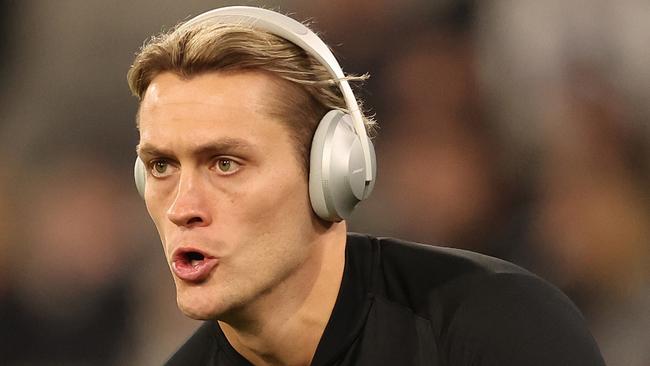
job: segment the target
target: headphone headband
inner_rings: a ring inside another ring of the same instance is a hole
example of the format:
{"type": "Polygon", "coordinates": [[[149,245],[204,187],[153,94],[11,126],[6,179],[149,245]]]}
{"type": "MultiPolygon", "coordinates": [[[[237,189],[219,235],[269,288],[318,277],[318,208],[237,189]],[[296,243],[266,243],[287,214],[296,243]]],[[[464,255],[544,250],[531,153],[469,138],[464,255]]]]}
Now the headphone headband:
{"type": "Polygon", "coordinates": [[[369,140],[358,103],[344,74],[335,57],[325,43],[313,32],[303,24],[287,16],[266,9],[244,6],[231,6],[208,11],[191,19],[177,29],[182,30],[188,27],[200,24],[237,24],[247,26],[267,32],[285,39],[295,44],[317,59],[327,69],[337,82],[345,101],[352,120],[353,127],[359,139],[365,164],[365,187],[363,195],[364,199],[368,195],[373,177],[373,167],[369,140]]]}

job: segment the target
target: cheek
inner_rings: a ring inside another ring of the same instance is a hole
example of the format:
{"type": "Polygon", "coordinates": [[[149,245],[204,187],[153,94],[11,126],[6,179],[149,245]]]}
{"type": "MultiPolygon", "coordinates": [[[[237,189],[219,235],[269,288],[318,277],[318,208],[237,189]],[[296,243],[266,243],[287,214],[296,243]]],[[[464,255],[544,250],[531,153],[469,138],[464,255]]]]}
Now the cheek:
{"type": "Polygon", "coordinates": [[[169,222],[166,215],[167,209],[166,203],[159,199],[154,200],[152,199],[146,199],[145,202],[147,210],[155,226],[162,243],[165,254],[167,254],[166,243],[166,237],[165,232],[169,229],[168,226],[169,222]]]}
{"type": "Polygon", "coordinates": [[[278,240],[299,234],[310,226],[311,218],[311,207],[309,201],[307,183],[303,173],[293,170],[267,172],[249,180],[248,184],[242,185],[229,197],[231,206],[229,210],[232,214],[224,221],[230,221],[228,227],[249,231],[241,234],[267,238],[274,237],[278,240]]]}
{"type": "Polygon", "coordinates": [[[221,220],[217,219],[215,231],[221,239],[222,244],[229,247],[219,270],[220,284],[236,284],[236,293],[246,294],[257,293],[262,288],[266,288],[283,278],[305,259],[309,247],[303,244],[310,241],[311,219],[311,209],[307,195],[307,184],[302,175],[270,174],[264,179],[255,179],[239,186],[236,191],[230,191],[224,195],[225,205],[220,205],[221,220]]]}

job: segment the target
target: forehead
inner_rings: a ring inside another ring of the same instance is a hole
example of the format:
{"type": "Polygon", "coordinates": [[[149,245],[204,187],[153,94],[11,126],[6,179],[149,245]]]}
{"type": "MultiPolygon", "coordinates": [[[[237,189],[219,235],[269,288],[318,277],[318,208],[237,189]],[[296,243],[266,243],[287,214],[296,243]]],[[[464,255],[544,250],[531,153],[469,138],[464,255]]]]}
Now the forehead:
{"type": "Polygon", "coordinates": [[[161,107],[173,105],[204,106],[213,106],[230,110],[240,109],[242,112],[247,111],[261,113],[263,108],[276,96],[278,86],[274,76],[263,72],[250,71],[240,72],[214,72],[200,74],[189,78],[185,78],[171,72],[165,72],[154,77],[146,91],[140,106],[139,113],[156,113],[161,107]]]}
{"type": "Polygon", "coordinates": [[[269,106],[278,94],[278,84],[274,76],[261,72],[217,72],[201,74],[190,78],[183,78],[173,73],[168,72],[160,74],[153,79],[146,92],[141,104],[138,117],[141,137],[141,141],[156,142],[192,140],[201,139],[207,134],[245,134],[253,138],[270,133],[269,129],[284,129],[267,110],[269,106]]]}

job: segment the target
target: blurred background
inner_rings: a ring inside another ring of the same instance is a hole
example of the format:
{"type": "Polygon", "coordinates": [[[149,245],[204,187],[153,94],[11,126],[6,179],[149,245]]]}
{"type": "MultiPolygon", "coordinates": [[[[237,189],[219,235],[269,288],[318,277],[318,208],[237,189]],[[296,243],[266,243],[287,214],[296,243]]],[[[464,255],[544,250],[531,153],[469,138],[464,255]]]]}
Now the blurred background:
{"type": "Polygon", "coordinates": [[[374,195],[355,212],[349,229],[434,244],[470,249],[516,262],[561,287],[581,308],[609,366],[650,366],[650,15],[648,0],[425,0],[201,1],[197,0],[33,1],[0,0],[0,301],[0,365],[162,365],[198,324],[183,317],[176,308],[174,287],[155,230],[132,182],[132,167],[138,135],[133,123],[137,102],[127,89],[126,73],[136,51],[148,37],[210,8],[232,4],[261,5],[310,21],[333,48],[346,72],[372,74],[361,93],[382,127],[375,141],[380,171],[374,195]]]}

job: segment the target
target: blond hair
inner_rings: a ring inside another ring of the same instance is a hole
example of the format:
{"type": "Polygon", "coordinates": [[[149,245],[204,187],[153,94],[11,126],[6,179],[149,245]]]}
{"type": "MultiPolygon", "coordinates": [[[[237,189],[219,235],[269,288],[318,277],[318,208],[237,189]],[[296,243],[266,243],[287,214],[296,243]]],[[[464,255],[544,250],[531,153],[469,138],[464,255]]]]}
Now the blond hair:
{"type": "MultiPolygon", "coordinates": [[[[299,47],[280,37],[245,26],[228,24],[218,24],[185,26],[181,24],[170,31],[153,37],[143,45],[127,74],[128,83],[132,93],[142,100],[151,81],[158,75],[164,72],[172,72],[184,78],[188,78],[208,72],[224,72],[253,70],[267,72],[283,80],[282,94],[270,101],[269,113],[287,123],[296,144],[299,157],[307,171],[312,138],[319,121],[331,109],[347,110],[345,102],[335,80],[325,67],[299,47]]],[[[374,134],[376,123],[372,118],[364,116],[364,123],[370,136],[374,134]]],[[[351,81],[361,81],[366,79],[367,75],[345,77],[351,81]]]]}

